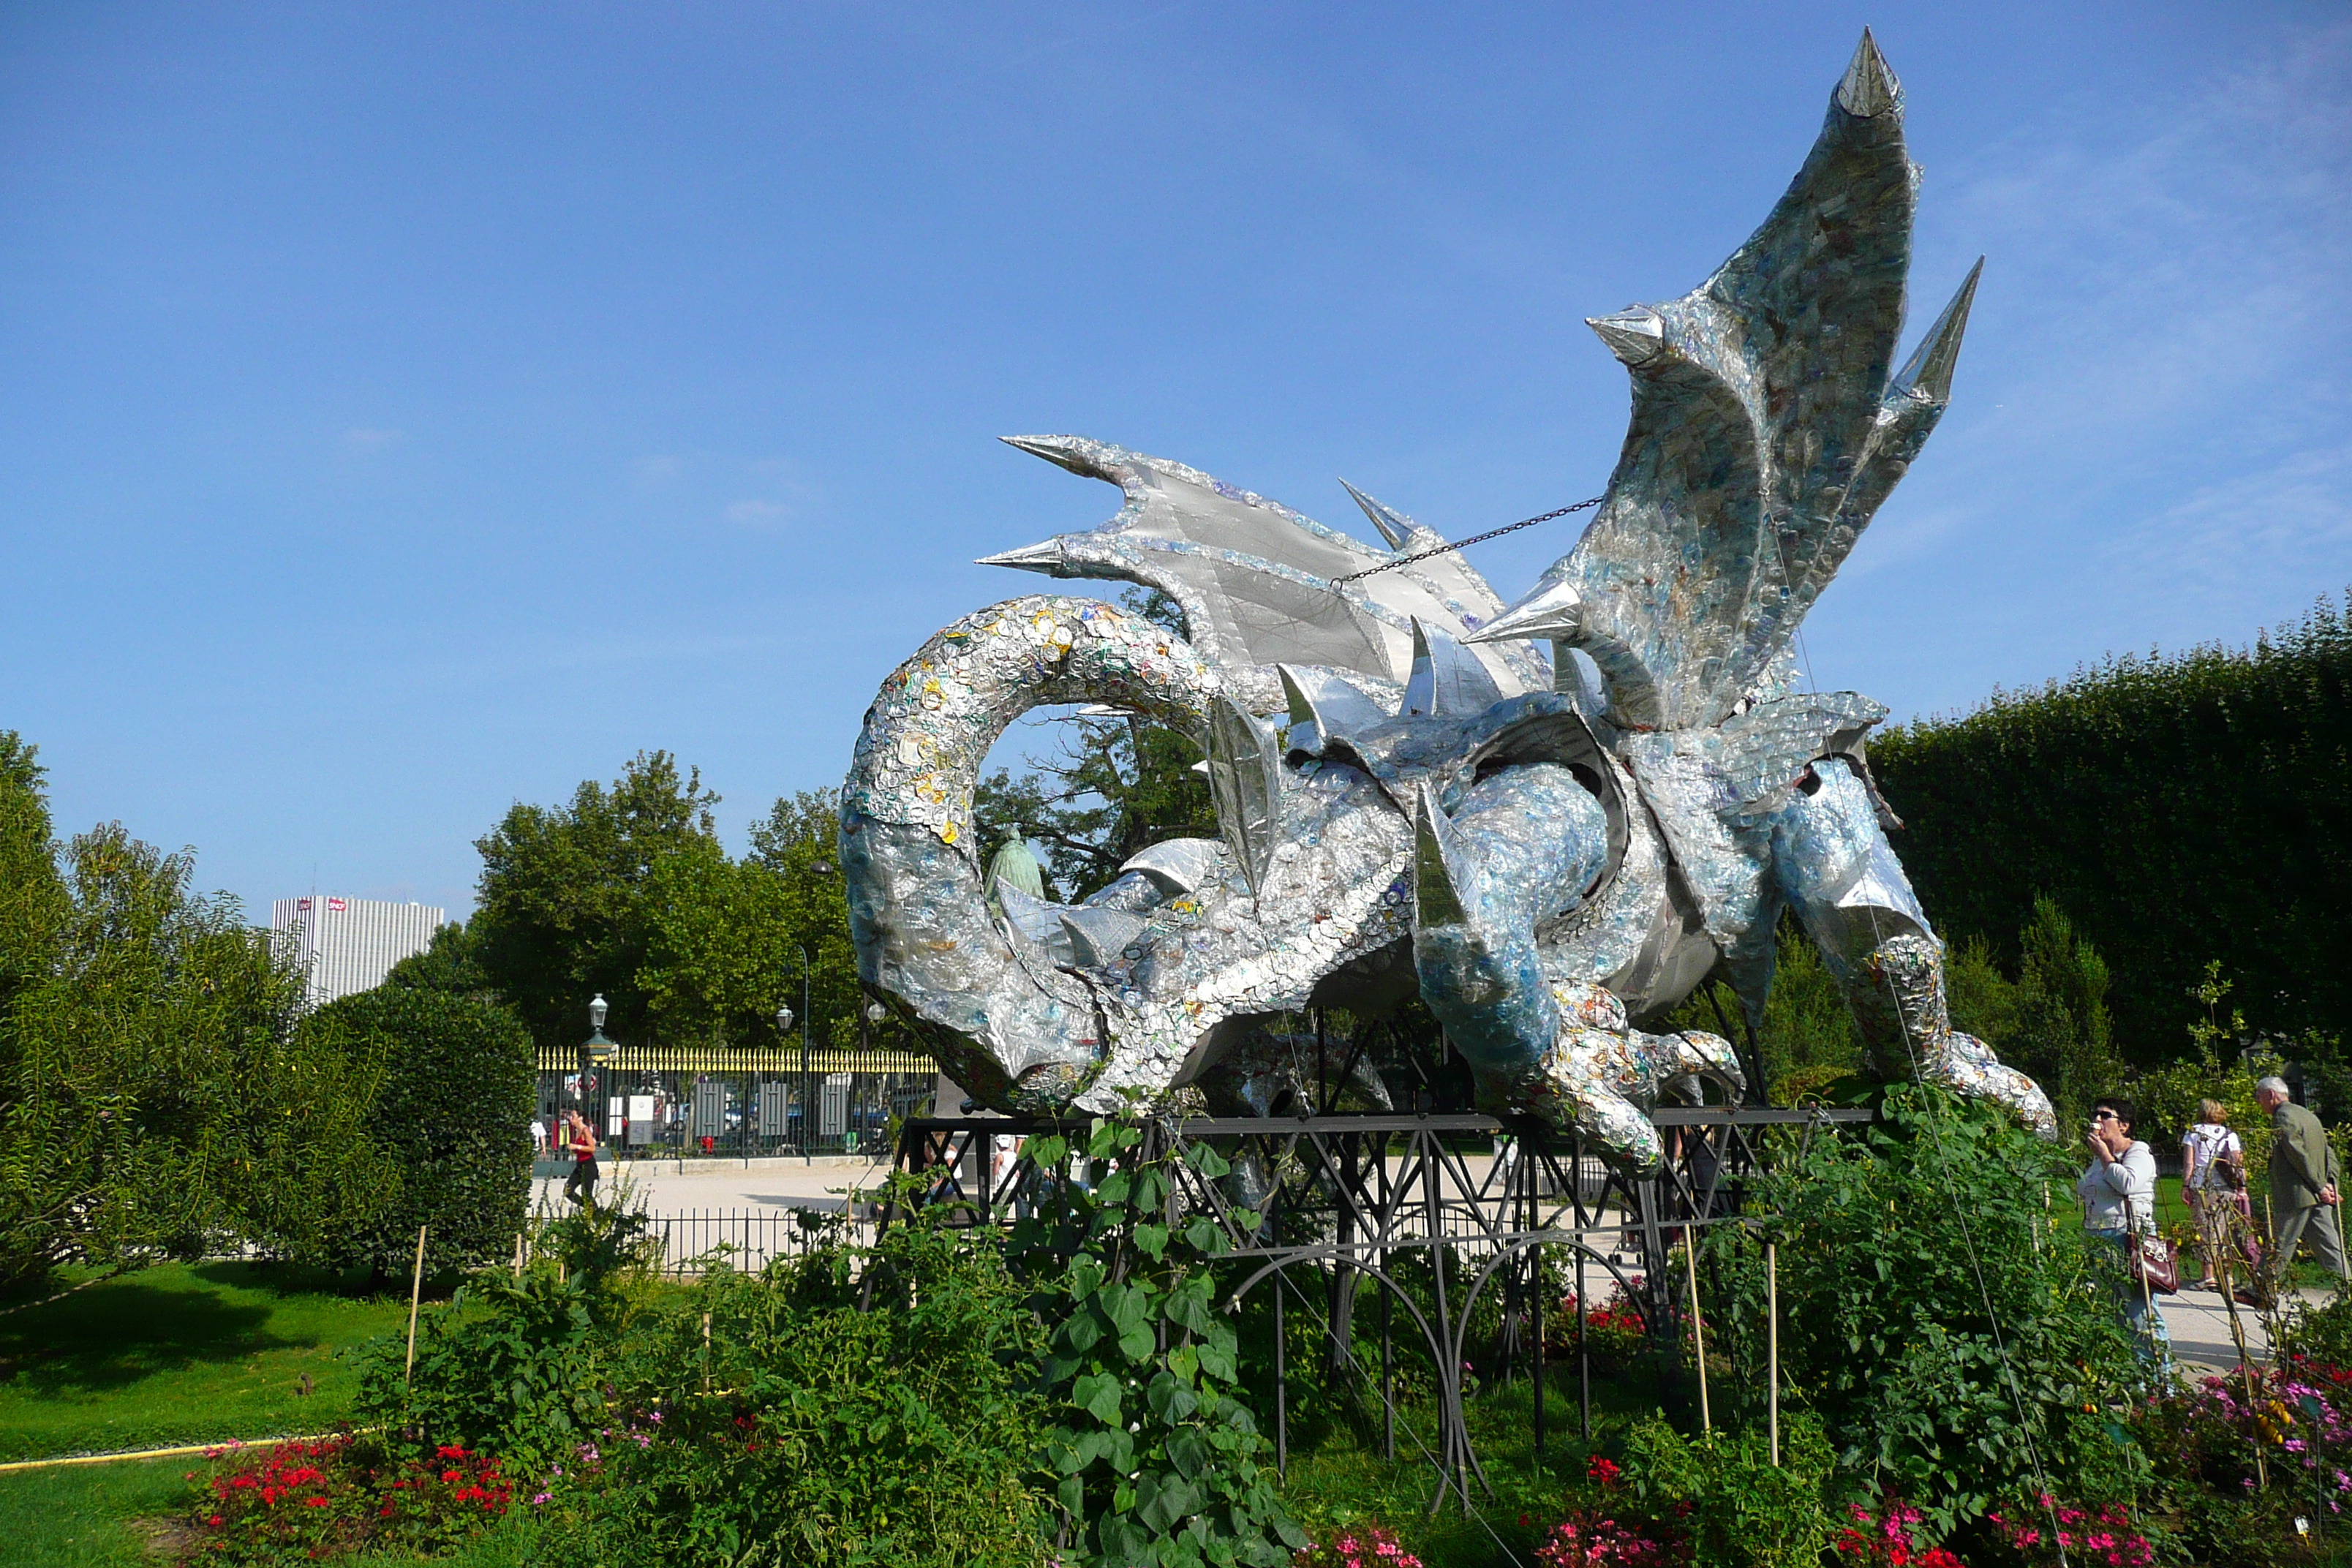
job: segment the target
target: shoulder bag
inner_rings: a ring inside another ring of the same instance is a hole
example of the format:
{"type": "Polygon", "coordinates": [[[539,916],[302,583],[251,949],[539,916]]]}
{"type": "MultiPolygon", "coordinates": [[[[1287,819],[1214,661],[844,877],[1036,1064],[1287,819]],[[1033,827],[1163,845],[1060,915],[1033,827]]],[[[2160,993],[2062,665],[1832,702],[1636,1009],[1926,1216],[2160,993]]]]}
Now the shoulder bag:
{"type": "Polygon", "coordinates": [[[2175,1295],[2181,1288],[2178,1260],[2170,1246],[2158,1236],[2139,1234],[2133,1226],[2133,1205],[2126,1199],[2126,1209],[2130,1276],[2153,1294],[2175,1295]]]}

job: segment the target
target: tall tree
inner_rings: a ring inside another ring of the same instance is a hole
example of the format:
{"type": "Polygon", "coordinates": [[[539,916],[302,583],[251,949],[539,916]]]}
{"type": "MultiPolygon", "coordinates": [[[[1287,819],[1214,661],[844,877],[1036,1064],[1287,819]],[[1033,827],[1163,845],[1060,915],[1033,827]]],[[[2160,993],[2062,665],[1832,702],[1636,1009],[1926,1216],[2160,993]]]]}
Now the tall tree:
{"type": "Polygon", "coordinates": [[[611,787],[583,781],[566,806],[514,805],[492,832],[476,843],[484,861],[470,933],[482,971],[542,1047],[574,1046],[585,1036],[585,1005],[600,992],[611,1006],[607,1031],[624,1040],[659,1038],[657,1024],[637,976],[647,962],[647,902],[656,869],[674,856],[719,853],[711,809],[720,797],[702,787],[698,769],[682,775],[669,752],[656,751],[635,756],[611,787]]]}
{"type": "MultiPolygon", "coordinates": [[[[646,907],[646,959],[636,978],[661,1033],[744,1045],[779,1040],[773,1016],[780,1003],[799,1015],[806,1005],[813,1038],[842,1042],[857,1037],[860,994],[836,856],[837,794],[826,790],[782,797],[751,833],[751,851],[740,860],[730,860],[715,847],[671,856],[655,871],[646,907]],[[804,958],[810,979],[804,992],[801,978],[804,958]]],[[[797,1024],[782,1037],[788,1044],[800,1038],[797,1024]]]]}

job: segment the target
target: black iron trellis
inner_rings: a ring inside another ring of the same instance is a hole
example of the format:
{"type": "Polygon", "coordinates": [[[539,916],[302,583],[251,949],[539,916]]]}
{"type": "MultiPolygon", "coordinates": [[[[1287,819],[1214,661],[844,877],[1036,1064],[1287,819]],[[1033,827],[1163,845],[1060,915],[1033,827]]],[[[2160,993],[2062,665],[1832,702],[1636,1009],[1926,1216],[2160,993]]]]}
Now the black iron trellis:
{"type": "MultiPolygon", "coordinates": [[[[1147,1155],[1211,1141],[1238,1174],[1221,1182],[1201,1177],[1189,1160],[1171,1161],[1170,1211],[1213,1216],[1232,1244],[1230,1307],[1266,1287],[1276,1319],[1273,1418],[1277,1466],[1287,1468],[1289,1372],[1284,1326],[1293,1303],[1322,1316],[1327,1372],[1350,1378],[1380,1402],[1384,1452],[1393,1458],[1398,1424],[1396,1336],[1400,1329],[1423,1342],[1436,1385],[1438,1423],[1433,1443],[1409,1433],[1439,1476],[1432,1509],[1454,1493],[1466,1509],[1486,1483],[1464,1419],[1465,1378],[1473,1316],[1488,1289],[1503,1292],[1502,1327],[1491,1363],[1497,1376],[1524,1371],[1532,1384],[1535,1447],[1542,1452],[1548,1426],[1540,1281],[1544,1250],[1565,1248],[1576,1262],[1579,1429],[1590,1436],[1592,1366],[1586,1339],[1587,1279],[1594,1268],[1636,1301],[1661,1352],[1679,1344],[1686,1314],[1667,1262],[1670,1245],[1695,1229],[1733,1220],[1733,1184],[1767,1165],[1769,1129],[1794,1129],[1800,1149],[1821,1124],[1868,1121],[1869,1110],[1702,1107],[1654,1111],[1666,1156],[1655,1172],[1637,1178],[1590,1153],[1582,1139],[1531,1120],[1450,1113],[1207,1118],[1144,1124],[1147,1155]],[[1378,1369],[1358,1364],[1352,1331],[1360,1279],[1375,1287],[1381,1352],[1378,1369]],[[1425,1260],[1433,1288],[1431,1311],[1404,1289],[1395,1268],[1416,1255],[1425,1260]],[[1267,1194],[1255,1228],[1237,1221],[1232,1181],[1251,1183],[1267,1194]],[[1496,1155],[1481,1173],[1460,1145],[1484,1136],[1496,1155]]],[[[1023,1217],[1040,1198],[1037,1172],[1016,1158],[1000,1159],[996,1139],[1059,1134],[1082,1150],[1089,1123],[1038,1118],[911,1119],[901,1127],[897,1168],[929,1177],[923,1202],[954,1204],[969,1223],[989,1225],[1023,1217]]]]}

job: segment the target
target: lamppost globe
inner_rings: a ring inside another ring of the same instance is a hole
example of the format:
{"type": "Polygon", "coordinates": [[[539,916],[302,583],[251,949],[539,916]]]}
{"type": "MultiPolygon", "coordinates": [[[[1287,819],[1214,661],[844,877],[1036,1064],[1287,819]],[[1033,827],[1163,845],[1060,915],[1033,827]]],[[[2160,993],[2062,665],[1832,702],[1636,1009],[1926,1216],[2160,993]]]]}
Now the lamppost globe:
{"type": "Polygon", "coordinates": [[[588,1011],[593,1029],[600,1032],[608,1014],[608,1005],[600,993],[596,995],[589,1005],[588,1011]]]}
{"type": "Polygon", "coordinates": [[[788,1033],[794,1022],[795,1015],[789,1005],[781,1005],[773,1016],[780,1034],[788,1033]]]}
{"type": "Polygon", "coordinates": [[[813,864],[812,869],[814,874],[820,877],[830,878],[835,873],[836,868],[833,860],[821,858],[813,864]]]}
{"type": "Polygon", "coordinates": [[[880,1025],[888,1018],[887,1009],[878,1002],[869,1002],[865,1011],[865,1016],[870,1024],[880,1025]]]}

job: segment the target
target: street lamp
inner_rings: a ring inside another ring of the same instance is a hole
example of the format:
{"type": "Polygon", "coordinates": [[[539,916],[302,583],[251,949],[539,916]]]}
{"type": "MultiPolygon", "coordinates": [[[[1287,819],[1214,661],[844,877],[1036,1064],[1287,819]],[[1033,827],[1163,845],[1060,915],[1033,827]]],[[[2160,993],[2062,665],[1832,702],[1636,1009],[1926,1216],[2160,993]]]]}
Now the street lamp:
{"type": "Polygon", "coordinates": [[[581,1047],[580,1098],[583,1115],[590,1105],[590,1090],[600,1084],[597,1068],[613,1056],[616,1049],[615,1044],[604,1035],[603,1026],[608,1015],[608,1005],[600,992],[587,1007],[593,1034],[581,1047]]]}
{"type": "MultiPolygon", "coordinates": [[[[812,1092],[812,1068],[808,1027],[810,983],[808,952],[804,945],[795,944],[802,961],[803,1002],[799,1019],[802,1035],[801,1058],[801,1078],[803,1121],[802,1136],[804,1162],[813,1163],[813,1143],[815,1123],[815,1108],[812,1092]]],[[[780,1034],[787,1037],[796,1016],[789,1005],[779,1005],[775,1016],[780,1034]]]]}

